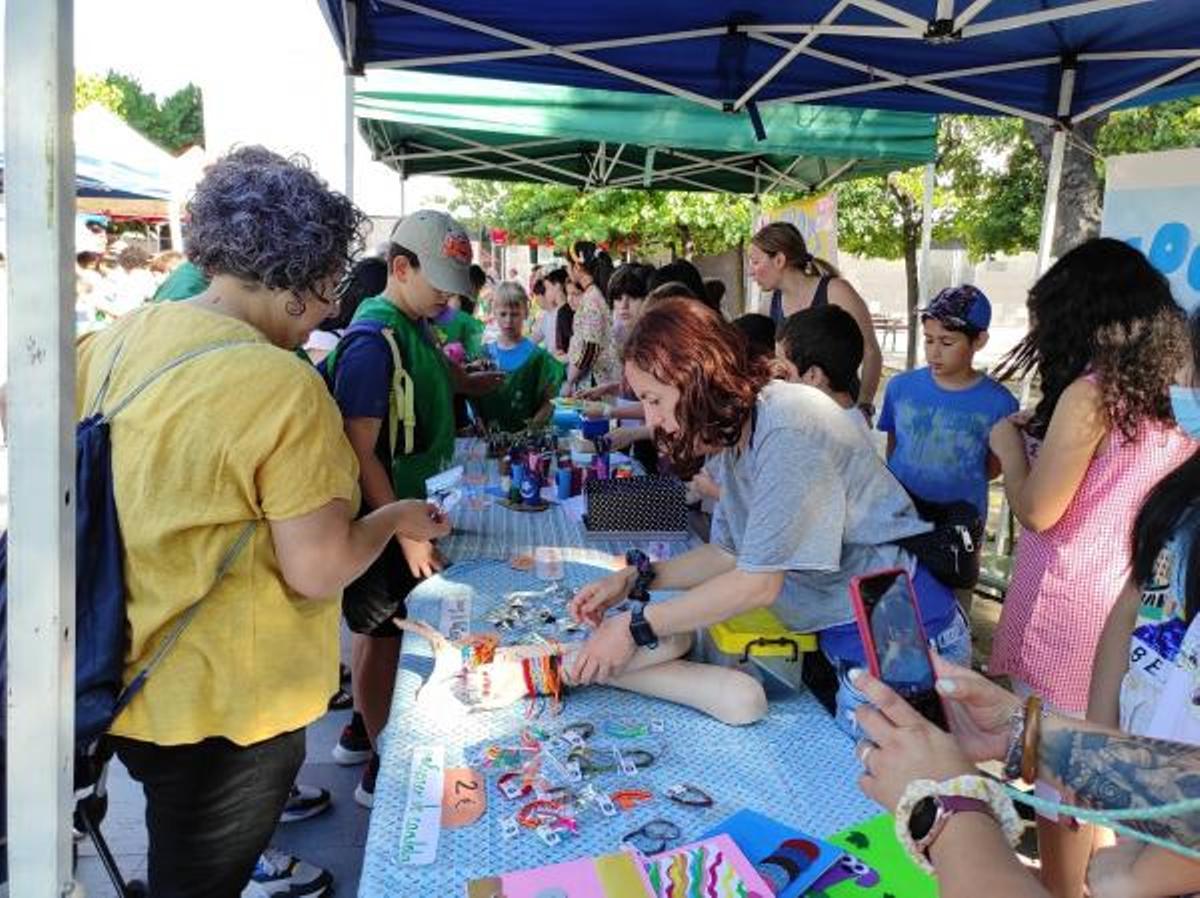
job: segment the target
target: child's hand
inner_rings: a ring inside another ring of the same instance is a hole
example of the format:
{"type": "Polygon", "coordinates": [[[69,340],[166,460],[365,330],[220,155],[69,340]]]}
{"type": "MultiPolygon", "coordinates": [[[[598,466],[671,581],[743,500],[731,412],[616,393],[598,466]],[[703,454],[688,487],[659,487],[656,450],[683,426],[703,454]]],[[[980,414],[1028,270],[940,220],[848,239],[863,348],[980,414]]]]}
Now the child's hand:
{"type": "Polygon", "coordinates": [[[1012,459],[1025,456],[1024,442],[1020,431],[1012,418],[999,420],[991,430],[989,440],[989,447],[999,460],[1002,469],[1008,468],[1012,459]]]}
{"type": "Polygon", "coordinates": [[[448,535],[450,531],[450,522],[446,515],[441,512],[437,505],[420,500],[402,500],[399,504],[403,506],[401,520],[396,529],[398,535],[405,539],[423,542],[448,535]]]}
{"type": "Polygon", "coordinates": [[[594,627],[598,626],[607,610],[623,601],[628,596],[636,571],[632,568],[625,568],[604,578],[586,585],[575,594],[568,606],[569,615],[574,621],[587,623],[594,627]]]}
{"type": "Polygon", "coordinates": [[[700,497],[715,500],[719,500],[721,496],[721,488],[707,471],[700,470],[693,478],[690,482],[692,488],[700,497]]]}
{"type": "Polygon", "coordinates": [[[639,428],[619,427],[611,430],[608,434],[609,445],[612,451],[623,451],[632,445],[637,440],[639,428]]]}

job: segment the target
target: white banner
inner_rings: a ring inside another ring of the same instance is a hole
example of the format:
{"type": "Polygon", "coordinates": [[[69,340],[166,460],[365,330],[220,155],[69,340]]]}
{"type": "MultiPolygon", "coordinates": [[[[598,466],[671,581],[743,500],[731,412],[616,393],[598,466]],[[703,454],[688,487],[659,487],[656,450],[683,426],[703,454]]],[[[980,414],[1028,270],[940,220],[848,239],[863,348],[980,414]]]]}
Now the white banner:
{"type": "Polygon", "coordinates": [[[1141,250],[1170,280],[1175,297],[1187,310],[1194,310],[1200,303],[1200,149],[1119,156],[1105,160],[1107,178],[1101,234],[1122,240],[1141,250]]]}

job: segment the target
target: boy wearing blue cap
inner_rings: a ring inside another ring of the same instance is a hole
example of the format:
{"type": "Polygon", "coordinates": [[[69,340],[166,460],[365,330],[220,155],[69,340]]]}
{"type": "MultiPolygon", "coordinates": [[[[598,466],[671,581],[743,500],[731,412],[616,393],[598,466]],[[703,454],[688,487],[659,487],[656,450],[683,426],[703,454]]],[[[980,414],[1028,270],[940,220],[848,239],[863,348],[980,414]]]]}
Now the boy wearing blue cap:
{"type": "Polygon", "coordinates": [[[980,290],[970,284],[943,289],[921,313],[927,367],[896,375],[888,382],[877,429],[888,433],[888,466],[909,492],[926,501],[941,503],[959,500],[972,501],[985,521],[988,513],[988,481],[999,473],[998,462],[989,450],[989,437],[993,424],[1019,410],[1016,398],[998,382],[972,368],[974,355],[987,343],[991,314],[990,302],[980,290]]]}

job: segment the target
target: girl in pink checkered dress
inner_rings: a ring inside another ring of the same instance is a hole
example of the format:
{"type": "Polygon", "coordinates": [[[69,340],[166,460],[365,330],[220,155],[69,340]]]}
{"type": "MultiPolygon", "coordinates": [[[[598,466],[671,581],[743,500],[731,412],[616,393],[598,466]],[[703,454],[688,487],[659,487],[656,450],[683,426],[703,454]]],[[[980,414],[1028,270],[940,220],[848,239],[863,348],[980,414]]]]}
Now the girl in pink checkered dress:
{"type": "MultiPolygon", "coordinates": [[[[1174,424],[1167,390],[1187,355],[1186,325],[1165,278],[1136,250],[1115,239],[1088,240],[1062,257],[1033,287],[1028,298],[1030,333],[1001,363],[1004,378],[1037,371],[1043,396],[1034,410],[997,423],[990,444],[1001,465],[1009,504],[1022,527],[1009,586],[993,645],[990,672],[1010,675],[1015,691],[1035,693],[1057,711],[1081,717],[1086,710],[1093,659],[1104,623],[1130,573],[1130,535],[1136,514],[1150,488],[1188,457],[1195,445],[1174,424]]],[[[1039,817],[1039,841],[1043,884],[1058,898],[1080,898],[1092,834],[1085,828],[1075,832],[1039,817]]]]}

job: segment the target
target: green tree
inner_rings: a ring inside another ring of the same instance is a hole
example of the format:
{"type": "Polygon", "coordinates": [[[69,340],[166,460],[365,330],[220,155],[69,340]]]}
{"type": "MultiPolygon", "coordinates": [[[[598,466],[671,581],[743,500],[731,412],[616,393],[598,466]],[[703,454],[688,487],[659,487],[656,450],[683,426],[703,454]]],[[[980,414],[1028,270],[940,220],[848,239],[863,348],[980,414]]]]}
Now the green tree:
{"type": "Polygon", "coordinates": [[[122,115],[124,98],[122,93],[115,85],[111,84],[103,77],[92,74],[77,74],[75,88],[75,110],[78,111],[91,105],[98,103],[118,115],[122,115]]]}
{"type": "Polygon", "coordinates": [[[524,183],[507,183],[454,179],[456,193],[451,202],[452,211],[473,228],[488,226],[506,229],[515,240],[551,238],[563,245],[582,239],[604,242],[634,241],[643,253],[667,249],[674,255],[690,256],[722,251],[742,241],[750,226],[751,207],[748,199],[719,194],[655,191],[619,190],[580,191],[568,186],[524,183]]]}
{"type": "Polygon", "coordinates": [[[75,105],[78,110],[97,101],[121,117],[144,136],[171,152],[177,152],[193,144],[204,144],[201,92],[196,85],[190,84],[160,101],[153,93],[148,93],[135,78],[111,70],[103,77],[85,74],[77,75],[75,105]]]}

